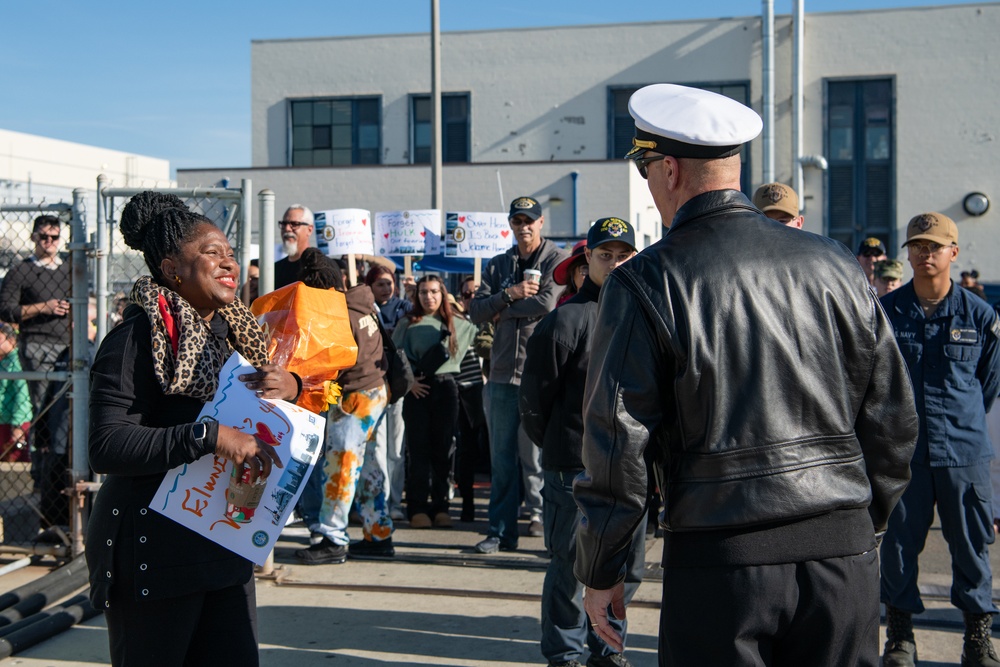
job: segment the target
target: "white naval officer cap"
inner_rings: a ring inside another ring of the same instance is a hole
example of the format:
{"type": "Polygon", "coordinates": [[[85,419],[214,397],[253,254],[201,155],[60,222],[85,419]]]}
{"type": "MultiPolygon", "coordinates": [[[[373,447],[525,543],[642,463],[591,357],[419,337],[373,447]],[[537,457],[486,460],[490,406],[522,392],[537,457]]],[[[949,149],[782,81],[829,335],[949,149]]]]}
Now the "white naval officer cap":
{"type": "Polygon", "coordinates": [[[756,137],[762,131],[762,121],[759,115],[748,107],[725,96],[704,90],[673,84],[653,84],[639,89],[629,99],[629,111],[635,122],[636,134],[633,140],[633,147],[624,158],[631,159],[648,150],[678,158],[698,158],[707,159],[728,157],[739,153],[741,146],[756,137]]]}

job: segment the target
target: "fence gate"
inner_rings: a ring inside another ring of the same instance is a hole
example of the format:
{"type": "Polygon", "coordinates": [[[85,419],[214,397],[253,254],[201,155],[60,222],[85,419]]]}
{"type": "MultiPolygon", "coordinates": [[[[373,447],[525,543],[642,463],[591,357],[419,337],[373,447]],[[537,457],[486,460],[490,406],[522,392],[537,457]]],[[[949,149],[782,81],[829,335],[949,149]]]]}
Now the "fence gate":
{"type": "Polygon", "coordinates": [[[69,556],[82,542],[73,538],[82,534],[82,518],[74,495],[75,483],[88,475],[85,459],[86,427],[80,420],[86,413],[87,336],[89,327],[86,263],[84,192],[76,189],[73,204],[0,204],[0,351],[0,552],[69,556]],[[73,409],[82,402],[84,410],[73,409]]]}

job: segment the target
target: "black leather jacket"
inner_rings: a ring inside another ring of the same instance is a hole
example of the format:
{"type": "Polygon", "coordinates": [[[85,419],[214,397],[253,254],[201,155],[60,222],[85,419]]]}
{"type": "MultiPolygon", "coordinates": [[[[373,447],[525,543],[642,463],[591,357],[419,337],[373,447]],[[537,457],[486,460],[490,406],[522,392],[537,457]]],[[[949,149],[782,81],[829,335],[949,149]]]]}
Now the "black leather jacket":
{"type": "Polygon", "coordinates": [[[577,578],[593,588],[609,588],[620,580],[631,532],[645,511],[647,446],[652,447],[665,507],[659,521],[667,531],[664,566],[672,537],[719,538],[714,546],[730,549],[729,562],[746,562],[741,539],[751,534],[750,551],[758,550],[765,561],[786,562],[848,555],[871,549],[908,481],[917,427],[912,388],[889,323],[851,252],[837,241],[777,224],[759,213],[739,191],[727,190],[699,194],[680,208],[666,237],[612,273],[602,289],[585,396],[584,475],[576,481],[575,494],[585,518],[578,536],[577,578]],[[824,533],[816,540],[787,539],[797,524],[812,520],[824,533]],[[828,518],[839,515],[851,517],[844,523],[828,518]]]}

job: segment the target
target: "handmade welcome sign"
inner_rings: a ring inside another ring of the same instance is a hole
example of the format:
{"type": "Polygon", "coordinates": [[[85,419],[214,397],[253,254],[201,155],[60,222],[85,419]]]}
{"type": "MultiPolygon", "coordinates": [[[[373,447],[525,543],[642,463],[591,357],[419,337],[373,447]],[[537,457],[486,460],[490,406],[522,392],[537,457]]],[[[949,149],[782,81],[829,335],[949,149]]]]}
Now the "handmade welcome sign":
{"type": "Polygon", "coordinates": [[[373,245],[373,222],[369,211],[361,209],[335,209],[315,213],[314,225],[317,238],[317,247],[326,254],[332,256],[339,256],[351,254],[374,254],[373,245]]]}
{"type": "Polygon", "coordinates": [[[467,212],[448,212],[446,216],[445,255],[449,257],[482,258],[491,258],[508,250],[515,242],[513,234],[505,213],[467,212]]]}
{"type": "Polygon", "coordinates": [[[234,353],[223,367],[215,399],[204,407],[199,416],[199,421],[213,421],[256,436],[272,445],[280,458],[284,468],[274,467],[266,480],[255,484],[241,467],[234,469],[233,462],[211,455],[169,471],[150,504],[150,508],[259,565],[264,563],[287,520],[322,449],[325,420],[309,411],[284,401],[259,398],[236,378],[240,375],[254,372],[253,368],[239,353],[234,353]]]}
{"type": "Polygon", "coordinates": [[[439,210],[416,210],[414,211],[401,211],[379,212],[375,213],[375,254],[382,256],[391,255],[431,255],[440,254],[441,215],[439,210]]]}

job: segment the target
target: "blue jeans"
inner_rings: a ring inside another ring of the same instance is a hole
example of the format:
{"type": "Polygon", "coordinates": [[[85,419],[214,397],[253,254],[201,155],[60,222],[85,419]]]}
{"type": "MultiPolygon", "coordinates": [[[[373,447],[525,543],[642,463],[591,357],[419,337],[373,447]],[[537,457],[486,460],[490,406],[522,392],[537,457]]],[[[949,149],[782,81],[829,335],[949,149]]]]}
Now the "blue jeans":
{"type": "MultiPolygon", "coordinates": [[[[550,559],[543,585],[541,609],[541,623],[542,627],[541,652],[549,662],[563,662],[581,658],[585,641],[593,656],[606,656],[615,652],[593,632],[583,606],[583,586],[573,574],[576,551],[577,528],[582,517],[572,496],[572,485],[577,472],[544,471],[544,529],[545,543],[550,559]]],[[[630,602],[641,582],[645,564],[645,534],[646,520],[645,515],[634,534],[628,557],[625,581],[625,603],[630,602]]],[[[628,622],[615,620],[609,611],[611,626],[625,638],[628,622]]]]}
{"type": "Polygon", "coordinates": [[[491,490],[488,516],[489,520],[488,537],[498,537],[503,548],[514,549],[518,544],[518,510],[520,502],[519,460],[518,437],[520,422],[518,407],[519,386],[510,384],[488,383],[489,407],[491,470],[491,490]]]}

